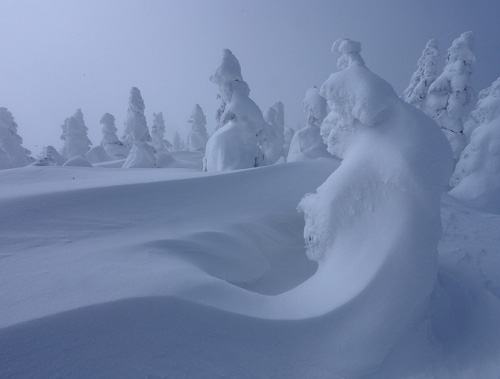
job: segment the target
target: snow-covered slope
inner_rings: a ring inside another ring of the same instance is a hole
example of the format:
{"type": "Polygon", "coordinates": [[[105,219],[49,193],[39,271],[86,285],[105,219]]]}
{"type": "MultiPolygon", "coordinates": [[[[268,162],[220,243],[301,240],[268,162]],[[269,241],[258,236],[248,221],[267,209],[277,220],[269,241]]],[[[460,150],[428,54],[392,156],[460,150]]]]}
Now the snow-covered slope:
{"type": "MultiPolygon", "coordinates": [[[[29,167],[0,171],[0,377],[119,377],[123,378],[194,377],[239,377],[328,378],[353,377],[399,378],[403,377],[494,378],[500,373],[499,340],[500,216],[470,210],[448,196],[443,201],[444,236],[440,246],[440,278],[427,313],[413,327],[390,338],[399,342],[391,346],[380,346],[359,338],[369,335],[392,335],[392,324],[377,325],[372,322],[383,307],[390,306],[393,293],[370,295],[398,265],[381,259],[373,268],[378,279],[363,284],[363,290],[344,302],[325,299],[321,280],[310,299],[297,295],[306,280],[318,275],[316,262],[307,260],[302,235],[305,221],[295,208],[305,193],[312,192],[339,166],[336,160],[322,159],[212,175],[192,169],[109,169],[74,167],[29,167]],[[354,346],[363,346],[358,355],[346,354],[354,346]],[[317,299],[318,307],[309,306],[317,299]]],[[[350,274],[355,285],[357,272],[350,274]]],[[[327,271],[322,279],[329,280],[327,271]]]]}

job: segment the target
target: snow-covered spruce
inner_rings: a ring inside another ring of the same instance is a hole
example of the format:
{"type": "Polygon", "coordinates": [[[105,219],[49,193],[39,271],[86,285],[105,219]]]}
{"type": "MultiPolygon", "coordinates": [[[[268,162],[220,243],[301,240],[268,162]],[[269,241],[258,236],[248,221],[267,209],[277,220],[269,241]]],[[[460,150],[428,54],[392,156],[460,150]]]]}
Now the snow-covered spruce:
{"type": "Polygon", "coordinates": [[[283,146],[284,156],[288,156],[290,148],[291,142],[295,133],[295,131],[293,128],[286,126],[285,125],[284,136],[284,144],[283,146]]]}
{"type": "Polygon", "coordinates": [[[175,131],[173,139],[173,151],[180,151],[184,150],[184,143],[178,131],[175,131]]]}
{"type": "Polygon", "coordinates": [[[65,142],[61,150],[61,155],[67,160],[76,156],[84,156],[89,151],[92,144],[87,135],[88,128],[86,127],[81,109],[77,109],[74,115],[66,119],[62,126],[63,132],[60,138],[65,142]]]}
{"type": "Polygon", "coordinates": [[[406,102],[415,106],[420,109],[425,111],[427,94],[430,86],[433,83],[437,76],[437,70],[439,63],[440,54],[439,51],[438,43],[435,39],[431,39],[426,45],[418,62],[418,67],[412,76],[408,87],[403,94],[403,98],[406,102]]]}
{"type": "Polygon", "coordinates": [[[263,145],[263,149],[268,163],[271,164],[275,163],[284,156],[284,106],[282,102],[275,102],[264,114],[264,119],[271,127],[267,134],[267,138],[263,145]]]}
{"type": "Polygon", "coordinates": [[[153,113],[153,123],[151,133],[152,144],[156,152],[155,154],[156,158],[156,167],[166,167],[170,165],[173,161],[173,159],[164,137],[165,135],[165,123],[162,112],[157,113],[153,113]]]}
{"type": "Polygon", "coordinates": [[[127,158],[122,167],[125,168],[150,168],[156,166],[155,150],[151,144],[151,138],[144,113],[145,107],[141,94],[138,88],[132,86],[130,93],[129,104],[126,121],[125,122],[125,133],[127,140],[131,142],[132,146],[131,150],[127,158]]]}
{"type": "Polygon", "coordinates": [[[309,159],[317,159],[315,158],[330,156],[327,150],[327,147],[323,141],[320,132],[320,128],[323,121],[327,114],[327,104],[326,99],[319,94],[318,86],[314,86],[306,92],[306,96],[303,102],[304,111],[307,121],[307,125],[295,133],[291,142],[287,159],[288,162],[299,161],[309,159]]]}
{"type": "Polygon", "coordinates": [[[65,162],[65,160],[53,146],[50,145],[43,148],[41,153],[39,156],[38,160],[32,163],[33,166],[62,166],[65,162]]]}
{"type": "Polygon", "coordinates": [[[427,98],[426,112],[434,119],[443,130],[449,141],[452,147],[455,162],[457,162],[461,153],[465,147],[466,139],[463,132],[464,128],[462,120],[464,109],[469,103],[472,97],[472,90],[470,87],[470,77],[473,71],[472,65],[474,64],[476,58],[473,50],[473,33],[469,31],[464,33],[458,38],[454,40],[451,46],[448,50],[445,67],[442,72],[430,86],[427,98]]]}
{"type": "Polygon", "coordinates": [[[498,201],[500,197],[500,77],[490,87],[480,92],[477,106],[466,123],[471,130],[470,142],[463,151],[457,164],[450,183],[455,187],[450,193],[454,196],[463,199],[474,201],[477,206],[487,206],[490,211],[500,211],[500,205],[498,201]]]}
{"type": "Polygon", "coordinates": [[[254,101],[249,98],[250,89],[247,84],[242,78],[239,62],[229,49],[224,49],[221,60],[210,80],[219,87],[219,91],[221,98],[225,104],[224,112],[220,115],[220,126],[207,142],[204,160],[204,169],[211,172],[216,171],[226,171],[268,165],[264,153],[261,147],[268,139],[271,126],[265,122],[261,111],[254,101]]]}
{"type": "Polygon", "coordinates": [[[128,149],[123,142],[121,142],[117,136],[117,129],[115,125],[115,118],[111,113],[106,113],[101,117],[100,123],[102,126],[102,132],[103,136],[101,144],[105,151],[108,156],[113,159],[123,159],[127,157],[129,153],[129,149],[128,149]]]}
{"type": "Polygon", "coordinates": [[[190,117],[188,121],[191,125],[191,129],[188,135],[187,140],[188,148],[190,151],[201,152],[205,153],[205,148],[209,137],[206,128],[206,117],[200,105],[196,104],[190,117]]]}
{"type": "Polygon", "coordinates": [[[318,271],[303,287],[302,292],[322,287],[321,293],[315,293],[317,303],[351,299],[352,307],[348,317],[341,317],[333,333],[341,342],[332,342],[332,351],[338,351],[343,358],[341,376],[349,377],[374,370],[395,345],[403,332],[426,319],[425,315],[437,277],[437,247],[441,232],[440,209],[440,196],[443,185],[448,181],[452,166],[452,155],[448,142],[432,120],[423,113],[401,100],[388,83],[367,69],[360,55],[361,47],[359,42],[344,39],[335,42],[332,50],[342,55],[337,63],[340,71],[331,75],[319,91],[328,101],[331,111],[323,123],[322,132],[330,152],[343,160],[338,169],[318,188],[316,193],[308,195],[300,202],[299,209],[305,216],[304,234],[309,258],[318,262],[318,271]],[[360,329],[359,325],[368,324],[369,328],[360,329]]]}
{"type": "Polygon", "coordinates": [[[22,139],[17,132],[18,126],[8,108],[0,107],[0,169],[19,167],[26,166],[34,161],[32,157],[30,156],[31,152],[22,146],[22,139]]]}

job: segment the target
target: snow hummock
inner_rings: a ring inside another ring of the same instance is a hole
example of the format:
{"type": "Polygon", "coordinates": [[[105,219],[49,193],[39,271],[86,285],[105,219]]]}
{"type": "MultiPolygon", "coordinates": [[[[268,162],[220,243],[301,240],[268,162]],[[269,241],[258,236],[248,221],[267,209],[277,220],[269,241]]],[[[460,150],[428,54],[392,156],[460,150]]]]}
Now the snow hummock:
{"type": "Polygon", "coordinates": [[[110,157],[109,157],[102,145],[98,145],[90,149],[85,155],[86,161],[87,159],[90,163],[95,164],[110,161],[114,159],[110,157]]]}
{"type": "Polygon", "coordinates": [[[92,167],[92,165],[89,161],[85,156],[74,156],[66,161],[63,165],[63,166],[82,167],[92,167]]]}
{"type": "Polygon", "coordinates": [[[307,125],[295,133],[290,144],[289,152],[287,158],[287,162],[290,162],[329,156],[326,144],[324,143],[320,134],[320,128],[323,121],[327,114],[327,104],[326,99],[319,94],[319,90],[315,85],[306,92],[306,96],[303,102],[304,110],[307,120],[307,125]]]}

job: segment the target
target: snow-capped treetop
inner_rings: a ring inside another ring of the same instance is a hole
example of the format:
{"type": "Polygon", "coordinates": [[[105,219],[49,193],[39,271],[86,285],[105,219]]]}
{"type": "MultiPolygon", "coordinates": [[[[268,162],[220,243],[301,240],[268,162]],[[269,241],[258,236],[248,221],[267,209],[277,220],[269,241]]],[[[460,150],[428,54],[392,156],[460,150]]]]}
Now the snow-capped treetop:
{"type": "Polygon", "coordinates": [[[139,89],[135,87],[132,87],[130,92],[129,103],[125,125],[125,134],[132,143],[137,142],[147,142],[151,141],[151,138],[144,113],[145,107],[144,102],[139,89]]]}
{"type": "Polygon", "coordinates": [[[464,125],[464,132],[467,138],[470,138],[472,131],[481,124],[491,121],[500,117],[500,77],[493,82],[491,86],[480,91],[478,95],[478,101],[474,110],[470,114],[464,125]]]}
{"type": "Polygon", "coordinates": [[[238,60],[229,49],[223,49],[223,53],[219,63],[214,72],[210,77],[210,81],[218,85],[221,98],[226,102],[230,102],[232,91],[231,84],[235,81],[243,81],[241,73],[241,68],[238,60]]]}
{"type": "Polygon", "coordinates": [[[425,108],[425,102],[430,85],[433,83],[437,76],[437,69],[439,62],[440,55],[439,50],[438,43],[435,39],[431,39],[426,45],[418,62],[418,67],[412,76],[409,86],[403,93],[403,99],[408,103],[413,105],[422,110],[425,108]]]}
{"type": "Polygon", "coordinates": [[[17,133],[18,126],[8,108],[0,107],[0,150],[4,153],[0,155],[1,162],[0,163],[0,167],[6,168],[15,167],[19,167],[26,166],[34,160],[30,156],[31,152],[23,147],[22,146],[22,138],[17,133]]]}
{"type": "Polygon", "coordinates": [[[337,67],[342,67],[342,71],[331,74],[320,89],[320,95],[326,98],[331,111],[324,121],[321,128],[321,134],[328,147],[328,151],[333,155],[341,158],[350,141],[350,137],[361,125],[372,126],[378,121],[382,112],[390,106],[395,95],[393,88],[385,81],[367,69],[359,53],[361,48],[359,43],[351,40],[340,40],[335,42],[332,50],[342,54],[337,67]]]}
{"type": "Polygon", "coordinates": [[[327,103],[325,98],[320,95],[320,91],[317,86],[313,86],[313,87],[307,90],[305,99],[303,101],[304,112],[306,116],[309,125],[315,125],[320,127],[323,121],[327,114],[327,103]]]}
{"type": "Polygon", "coordinates": [[[351,65],[355,63],[364,66],[365,64],[363,59],[359,53],[361,52],[361,45],[359,42],[348,39],[339,39],[334,42],[331,49],[332,53],[337,53],[341,55],[337,62],[337,67],[341,70],[345,69],[351,65]]]}

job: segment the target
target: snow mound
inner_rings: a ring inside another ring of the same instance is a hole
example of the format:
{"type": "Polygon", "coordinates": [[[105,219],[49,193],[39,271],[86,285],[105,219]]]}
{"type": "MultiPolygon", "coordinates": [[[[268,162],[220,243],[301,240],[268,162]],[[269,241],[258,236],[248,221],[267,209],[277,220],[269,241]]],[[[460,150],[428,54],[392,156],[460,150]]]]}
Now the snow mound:
{"type": "Polygon", "coordinates": [[[74,156],[66,161],[63,165],[64,166],[83,167],[92,167],[92,164],[83,156],[74,156]]]}
{"type": "Polygon", "coordinates": [[[95,164],[104,162],[112,160],[107,154],[104,148],[100,145],[92,148],[85,154],[85,158],[92,164],[95,164]]]}

